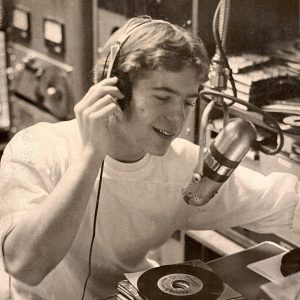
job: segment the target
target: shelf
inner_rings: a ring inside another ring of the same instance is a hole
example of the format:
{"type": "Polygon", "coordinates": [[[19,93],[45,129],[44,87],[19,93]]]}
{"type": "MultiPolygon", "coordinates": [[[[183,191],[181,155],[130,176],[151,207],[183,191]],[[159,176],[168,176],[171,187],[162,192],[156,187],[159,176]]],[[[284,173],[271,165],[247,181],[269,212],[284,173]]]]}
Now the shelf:
{"type": "MultiPolygon", "coordinates": [[[[263,120],[263,116],[255,112],[244,110],[237,108],[233,107],[229,107],[229,112],[230,114],[247,120],[251,122],[256,125],[268,130],[273,131],[271,132],[275,132],[277,131],[273,128],[267,125],[263,120]]],[[[300,135],[291,134],[283,131],[283,134],[295,140],[300,142],[300,135]]]]}
{"type": "Polygon", "coordinates": [[[203,245],[214,251],[222,256],[230,255],[241,251],[245,249],[245,248],[236,243],[222,235],[213,230],[189,230],[185,233],[193,239],[203,245]]]}

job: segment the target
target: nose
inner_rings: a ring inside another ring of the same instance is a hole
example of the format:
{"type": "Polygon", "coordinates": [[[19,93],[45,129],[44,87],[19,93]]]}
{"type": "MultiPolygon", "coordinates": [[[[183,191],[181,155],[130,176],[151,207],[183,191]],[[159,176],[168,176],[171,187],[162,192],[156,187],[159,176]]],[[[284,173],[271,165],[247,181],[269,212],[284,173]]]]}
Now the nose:
{"type": "Polygon", "coordinates": [[[174,103],[173,103],[168,112],[168,114],[166,118],[169,121],[173,122],[178,125],[180,125],[185,122],[188,116],[189,112],[189,110],[187,109],[182,101],[174,103]]]}

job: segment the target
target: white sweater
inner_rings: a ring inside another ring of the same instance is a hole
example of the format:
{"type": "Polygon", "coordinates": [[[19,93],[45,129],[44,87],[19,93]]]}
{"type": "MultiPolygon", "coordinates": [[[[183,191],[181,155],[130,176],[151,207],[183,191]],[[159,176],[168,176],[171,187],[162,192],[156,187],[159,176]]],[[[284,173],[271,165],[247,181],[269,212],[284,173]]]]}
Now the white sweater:
{"type": "MultiPolygon", "coordinates": [[[[299,182],[297,176],[281,173],[274,173],[266,177],[239,166],[218,193],[207,205],[200,207],[188,206],[181,197],[181,189],[185,180],[193,170],[198,160],[198,146],[182,139],[176,139],[164,157],[156,157],[147,154],[143,159],[135,163],[122,163],[106,156],[104,169],[92,262],[92,276],[89,281],[86,299],[100,299],[116,293],[117,282],[122,278],[124,272],[132,272],[146,269],[152,266],[146,258],[148,251],[161,245],[176,230],[196,229],[201,230],[241,226],[260,232],[274,232],[291,228],[300,231],[299,204],[299,182]]],[[[42,202],[52,190],[79,152],[80,146],[80,136],[75,120],[55,124],[41,123],[24,130],[16,135],[6,148],[2,160],[0,172],[0,235],[2,239],[8,230],[35,206],[42,202]]],[[[61,262],[46,277],[38,286],[30,287],[12,278],[11,283],[12,299],[42,299],[69,300],[80,299],[88,270],[88,256],[92,233],[92,226],[99,178],[98,176],[86,211],[79,230],[71,249],[61,262]]]]}

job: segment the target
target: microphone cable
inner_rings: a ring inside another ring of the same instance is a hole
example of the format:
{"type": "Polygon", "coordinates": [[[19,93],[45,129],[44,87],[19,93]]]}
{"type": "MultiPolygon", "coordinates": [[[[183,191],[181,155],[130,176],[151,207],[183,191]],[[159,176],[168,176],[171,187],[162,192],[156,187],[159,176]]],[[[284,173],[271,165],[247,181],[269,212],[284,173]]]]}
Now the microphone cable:
{"type": "MultiPolygon", "coordinates": [[[[232,101],[232,103],[238,103],[245,106],[249,109],[263,116],[266,121],[266,118],[269,122],[269,124],[268,124],[263,120],[264,124],[270,127],[278,133],[279,139],[277,147],[275,149],[271,149],[261,145],[260,143],[257,143],[258,149],[259,150],[268,155],[274,155],[280,152],[283,146],[284,142],[284,136],[282,131],[278,123],[275,118],[273,118],[270,114],[266,112],[254,105],[250,103],[230,95],[220,92],[214,90],[210,90],[208,89],[206,90],[202,90],[199,94],[201,99],[202,99],[208,102],[212,100],[206,95],[215,96],[223,97],[232,101]]],[[[219,105],[215,103],[214,103],[217,107],[219,105]]]]}
{"type": "Polygon", "coordinates": [[[88,270],[88,274],[86,278],[84,286],[82,295],[81,300],[84,300],[87,284],[89,279],[91,275],[91,271],[92,255],[93,247],[96,234],[96,229],[97,219],[99,204],[101,188],[103,175],[104,163],[104,159],[103,159],[100,172],[98,188],[96,202],[94,215],[93,220],[93,224],[92,237],[90,245],[89,253],[88,270]]]}

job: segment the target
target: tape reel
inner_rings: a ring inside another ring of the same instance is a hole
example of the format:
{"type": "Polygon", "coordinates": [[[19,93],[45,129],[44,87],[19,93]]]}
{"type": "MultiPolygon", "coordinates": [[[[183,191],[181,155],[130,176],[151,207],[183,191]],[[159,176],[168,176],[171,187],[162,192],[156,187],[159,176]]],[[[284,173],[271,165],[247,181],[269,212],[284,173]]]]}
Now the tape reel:
{"type": "Polygon", "coordinates": [[[47,66],[44,70],[39,79],[39,83],[36,91],[36,95],[39,100],[39,102],[55,116],[63,120],[68,119],[71,113],[72,109],[71,97],[69,88],[68,77],[66,71],[55,66],[47,66]]]}

